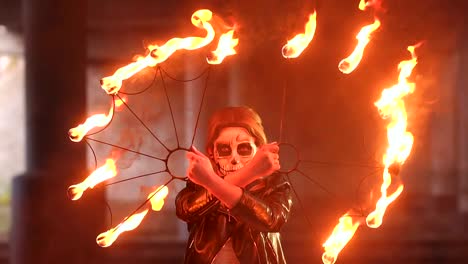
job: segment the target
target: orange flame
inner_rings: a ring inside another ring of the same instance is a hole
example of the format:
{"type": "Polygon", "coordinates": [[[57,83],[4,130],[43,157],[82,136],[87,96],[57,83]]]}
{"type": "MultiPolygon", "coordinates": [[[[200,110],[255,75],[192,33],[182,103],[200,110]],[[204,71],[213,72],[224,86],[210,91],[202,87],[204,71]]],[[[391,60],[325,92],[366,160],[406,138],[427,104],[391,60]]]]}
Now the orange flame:
{"type": "Polygon", "coordinates": [[[233,38],[234,30],[231,30],[226,33],[221,35],[219,39],[218,45],[216,50],[211,52],[211,53],[207,58],[207,62],[210,64],[221,64],[225,57],[226,57],[230,55],[234,55],[238,52],[233,48],[238,45],[239,39],[235,39],[233,38]]]}
{"type": "Polygon", "coordinates": [[[81,198],[83,194],[88,188],[92,188],[96,185],[111,178],[116,176],[117,171],[114,159],[107,159],[105,164],[97,169],[92,173],[82,182],[78,184],[72,185],[68,188],[68,195],[71,200],[77,200],[81,198]]]}
{"type": "Polygon", "coordinates": [[[160,211],[162,208],[164,204],[164,200],[167,196],[169,192],[169,190],[167,186],[160,186],[154,191],[149,194],[147,198],[150,198],[151,206],[153,211],[160,211]]]}
{"type": "MultiPolygon", "coordinates": [[[[145,209],[144,211],[135,214],[131,216],[124,219],[120,224],[113,228],[99,235],[96,240],[97,244],[102,247],[108,247],[112,245],[123,232],[129,231],[133,230],[138,227],[145,217],[149,211],[149,209],[145,209]]],[[[164,204],[164,200],[167,196],[169,192],[167,186],[159,186],[152,192],[148,196],[149,200],[150,199],[152,210],[156,211],[160,211],[164,204]]]]}
{"type": "Polygon", "coordinates": [[[305,33],[298,34],[293,39],[289,40],[287,44],[283,46],[282,50],[282,54],[284,58],[296,58],[300,55],[313,39],[316,29],[316,10],[313,14],[309,15],[309,19],[305,27],[305,33]]]}
{"type": "Polygon", "coordinates": [[[323,245],[325,251],[322,256],[322,262],[325,264],[331,264],[335,263],[338,255],[341,251],[352,238],[360,225],[361,225],[361,221],[355,219],[347,213],[340,218],[338,223],[335,227],[331,235],[323,245]]]}
{"type": "Polygon", "coordinates": [[[381,196],[376,205],[376,209],[367,216],[366,221],[367,225],[372,228],[376,228],[381,225],[386,208],[400,195],[403,190],[403,185],[400,184],[395,192],[391,195],[387,195],[387,190],[390,186],[392,181],[391,174],[388,169],[392,166],[399,166],[403,164],[409,155],[411,151],[414,139],[412,134],[407,129],[407,114],[403,98],[414,91],[415,87],[415,83],[408,82],[408,79],[417,63],[417,58],[414,51],[417,46],[409,46],[408,50],[411,54],[411,60],[401,61],[398,66],[400,72],[397,84],[389,88],[384,89],[380,99],[374,104],[378,109],[381,116],[384,119],[390,118],[390,122],[387,126],[387,136],[389,145],[383,157],[383,163],[385,167],[383,174],[383,182],[381,186],[381,196]]]}
{"type": "Polygon", "coordinates": [[[109,230],[98,235],[96,239],[97,244],[102,247],[108,247],[112,245],[123,232],[130,231],[138,227],[150,209],[146,209],[139,213],[133,215],[124,219],[120,224],[113,228],[109,230]]]}
{"type": "Polygon", "coordinates": [[[370,41],[370,35],[376,30],[380,27],[380,22],[376,17],[374,23],[363,27],[357,35],[356,38],[358,41],[358,43],[351,55],[344,59],[340,61],[338,68],[343,74],[348,74],[355,70],[359,64],[363,56],[364,50],[367,45],[370,41]]]}
{"type": "Polygon", "coordinates": [[[123,104],[128,102],[128,101],[127,97],[123,96],[120,100],[120,98],[116,98],[114,101],[114,103],[116,110],[120,110],[118,109],[123,105],[125,105],[123,104]]]}
{"type": "Polygon", "coordinates": [[[359,4],[359,8],[358,6],[359,10],[365,11],[364,10],[366,9],[367,5],[366,1],[364,0],[360,0],[359,4]]]}
{"type": "Polygon", "coordinates": [[[367,0],[361,0],[359,4],[359,9],[362,11],[366,10],[368,7],[372,7],[377,10],[379,10],[379,11],[383,9],[381,6],[381,4],[380,0],[371,0],[365,1],[367,0]]]}
{"type": "Polygon", "coordinates": [[[117,70],[113,75],[101,79],[101,87],[109,94],[114,94],[118,93],[122,85],[122,82],[147,67],[153,67],[160,63],[164,62],[166,60],[175,52],[182,49],[189,50],[198,49],[207,45],[214,39],[215,33],[213,27],[208,21],[210,21],[212,17],[212,11],[205,9],[195,11],[191,17],[191,21],[194,26],[205,29],[208,34],[204,37],[173,38],[167,41],[163,46],[149,45],[148,48],[150,51],[146,57],[139,57],[136,62],[134,62],[117,70]]]}
{"type": "Polygon", "coordinates": [[[70,129],[68,134],[71,141],[78,142],[80,142],[88,132],[95,128],[99,127],[103,127],[108,125],[112,119],[114,112],[114,107],[111,107],[108,114],[107,115],[103,114],[97,114],[93,115],[86,120],[83,124],[81,124],[76,127],[70,129]]]}

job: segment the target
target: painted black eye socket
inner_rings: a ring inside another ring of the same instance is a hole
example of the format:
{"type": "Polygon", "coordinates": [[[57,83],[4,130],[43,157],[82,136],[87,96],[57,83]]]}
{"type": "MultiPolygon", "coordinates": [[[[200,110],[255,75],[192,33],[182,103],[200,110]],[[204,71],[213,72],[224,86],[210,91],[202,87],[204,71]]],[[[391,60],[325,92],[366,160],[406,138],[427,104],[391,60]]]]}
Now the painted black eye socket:
{"type": "Polygon", "coordinates": [[[225,144],[218,144],[216,145],[216,149],[217,151],[219,156],[222,157],[230,156],[232,154],[232,150],[230,146],[231,145],[225,144]]]}
{"type": "Polygon", "coordinates": [[[237,146],[237,153],[242,156],[247,156],[251,155],[252,151],[252,147],[250,143],[242,143],[237,146]]]}

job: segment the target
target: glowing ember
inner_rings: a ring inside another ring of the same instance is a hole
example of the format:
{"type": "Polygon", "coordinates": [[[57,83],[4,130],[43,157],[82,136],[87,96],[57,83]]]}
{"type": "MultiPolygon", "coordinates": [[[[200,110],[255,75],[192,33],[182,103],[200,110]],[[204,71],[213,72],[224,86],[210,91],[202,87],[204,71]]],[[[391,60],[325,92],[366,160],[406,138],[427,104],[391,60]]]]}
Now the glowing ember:
{"type": "Polygon", "coordinates": [[[211,52],[211,53],[207,58],[207,62],[210,64],[221,64],[225,57],[236,54],[236,50],[233,48],[238,45],[239,39],[235,39],[233,38],[234,30],[231,30],[226,33],[220,36],[217,48],[216,50],[211,52]]]}
{"type": "Polygon", "coordinates": [[[338,255],[341,251],[351,239],[354,235],[361,223],[361,221],[354,219],[351,215],[346,214],[340,218],[338,223],[335,227],[331,235],[323,245],[325,251],[322,256],[322,260],[324,264],[331,264],[335,263],[338,255]]]}
{"type": "Polygon", "coordinates": [[[113,228],[99,235],[96,240],[97,244],[102,247],[108,247],[112,245],[123,232],[130,231],[138,227],[148,212],[149,208],[141,212],[124,219],[120,224],[113,228]]]}
{"type": "Polygon", "coordinates": [[[357,35],[356,38],[358,41],[358,43],[351,55],[344,59],[340,62],[338,67],[341,72],[345,74],[348,74],[355,70],[359,64],[363,56],[364,50],[368,44],[370,40],[370,35],[376,30],[380,27],[380,21],[376,18],[373,24],[369,25],[363,27],[357,35]]]}
{"type": "Polygon", "coordinates": [[[108,125],[112,119],[114,112],[114,107],[111,107],[108,114],[107,115],[103,114],[97,114],[90,117],[82,124],[81,124],[76,127],[70,129],[69,132],[69,139],[75,142],[80,142],[88,132],[95,128],[99,127],[103,127],[108,125]]]}
{"type": "Polygon", "coordinates": [[[160,211],[162,208],[164,204],[164,200],[167,196],[169,192],[169,191],[167,186],[161,186],[147,196],[150,198],[151,206],[153,211],[160,211]]]}
{"type": "Polygon", "coordinates": [[[413,92],[415,88],[415,84],[407,81],[417,63],[417,59],[414,52],[416,46],[409,46],[407,50],[411,53],[412,59],[400,62],[398,66],[400,72],[397,84],[389,88],[384,89],[380,99],[374,104],[378,109],[380,114],[383,119],[389,118],[390,122],[387,126],[387,136],[389,145],[383,157],[383,163],[385,167],[383,174],[383,182],[381,186],[381,196],[376,205],[376,209],[366,217],[366,224],[372,228],[376,228],[380,226],[387,207],[400,195],[403,190],[403,185],[399,185],[396,191],[390,195],[387,194],[387,190],[390,186],[392,182],[392,171],[398,173],[400,165],[404,163],[411,151],[413,143],[413,135],[407,131],[407,115],[403,98],[408,94],[413,92]],[[396,166],[398,170],[393,169],[396,166]]]}
{"type": "Polygon", "coordinates": [[[81,198],[83,194],[88,188],[92,188],[96,185],[111,178],[116,176],[117,171],[114,159],[107,159],[105,164],[97,169],[87,177],[84,181],[80,183],[75,185],[71,185],[68,189],[68,195],[71,200],[77,200],[81,198]]]}
{"type": "Polygon", "coordinates": [[[289,40],[287,44],[282,47],[282,53],[283,57],[288,58],[297,58],[304,50],[309,44],[312,40],[314,36],[316,28],[316,13],[314,10],[314,14],[309,15],[309,19],[305,27],[305,33],[300,33],[290,40],[289,40]]]}
{"type": "Polygon", "coordinates": [[[212,12],[209,10],[203,9],[205,10],[198,10],[192,15],[191,20],[192,24],[199,28],[203,28],[207,31],[207,35],[203,37],[172,38],[163,45],[161,46],[153,45],[149,45],[148,48],[150,51],[146,57],[139,57],[136,62],[127,65],[119,69],[111,76],[106,77],[101,80],[101,87],[109,94],[114,94],[118,93],[122,85],[122,81],[127,79],[147,67],[153,67],[160,63],[164,62],[166,60],[175,52],[182,49],[191,50],[202,48],[213,41],[215,34],[213,27],[208,21],[210,21],[212,17],[212,12]]]}

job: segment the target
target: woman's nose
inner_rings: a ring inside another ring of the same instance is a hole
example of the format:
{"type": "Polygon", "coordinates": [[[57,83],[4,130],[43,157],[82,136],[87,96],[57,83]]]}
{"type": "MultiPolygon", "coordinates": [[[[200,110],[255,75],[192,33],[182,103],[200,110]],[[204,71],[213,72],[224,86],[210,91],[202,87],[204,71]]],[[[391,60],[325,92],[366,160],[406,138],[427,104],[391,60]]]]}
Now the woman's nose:
{"type": "Polygon", "coordinates": [[[233,156],[232,160],[231,158],[231,163],[232,165],[236,165],[240,163],[238,162],[240,162],[238,157],[237,156],[233,156]]]}

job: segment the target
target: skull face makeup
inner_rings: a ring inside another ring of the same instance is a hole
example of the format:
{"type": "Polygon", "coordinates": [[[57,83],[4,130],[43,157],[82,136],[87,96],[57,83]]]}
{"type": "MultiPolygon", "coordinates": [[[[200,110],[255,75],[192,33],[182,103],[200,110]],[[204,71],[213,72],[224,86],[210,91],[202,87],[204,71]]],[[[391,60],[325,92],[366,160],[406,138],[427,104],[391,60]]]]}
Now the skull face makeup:
{"type": "Polygon", "coordinates": [[[214,142],[213,158],[218,168],[218,170],[221,176],[225,176],[244,167],[247,163],[251,161],[257,151],[257,147],[255,144],[255,139],[247,131],[247,130],[241,127],[227,127],[222,129],[219,135],[214,142]]]}

